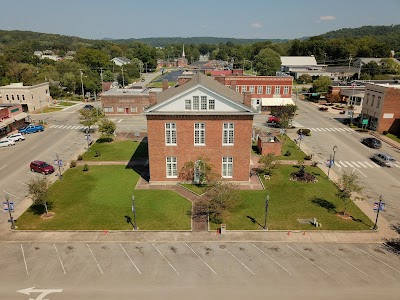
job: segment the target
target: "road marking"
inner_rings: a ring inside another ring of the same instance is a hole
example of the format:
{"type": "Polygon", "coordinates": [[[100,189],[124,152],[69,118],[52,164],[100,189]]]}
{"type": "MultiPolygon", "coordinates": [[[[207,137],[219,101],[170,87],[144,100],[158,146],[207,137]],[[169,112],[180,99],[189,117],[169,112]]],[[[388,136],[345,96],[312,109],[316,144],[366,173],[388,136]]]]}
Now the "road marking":
{"type": "Polygon", "coordinates": [[[329,276],[331,275],[312,261],[303,255],[299,252],[288,245],[285,245],[289,248],[301,256],[305,259],[307,260],[319,269],[329,276]]]}
{"type": "Polygon", "coordinates": [[[389,265],[379,259],[372,255],[361,249],[356,246],[353,246],[356,248],[369,256],[380,262],[386,266],[390,268],[398,273],[400,273],[400,271],[389,265]]]}
{"type": "Polygon", "coordinates": [[[27,264],[25,256],[24,251],[22,244],[21,245],[20,244],[23,258],[26,271],[27,275],[29,275],[27,264]]]}
{"type": "Polygon", "coordinates": [[[22,199],[21,198],[8,192],[3,190],[4,193],[8,193],[7,194],[12,196],[18,199],[22,199]]]}
{"type": "Polygon", "coordinates": [[[365,168],[367,168],[367,166],[362,162],[357,162],[359,165],[365,168]]]}
{"type": "Polygon", "coordinates": [[[341,161],[335,161],[334,164],[341,168],[342,166],[341,165],[341,161]]]}
{"type": "Polygon", "coordinates": [[[369,275],[367,274],[361,270],[356,267],[352,264],[341,257],[334,253],[328,249],[320,245],[318,245],[322,248],[332,254],[346,263],[360,272],[367,276],[369,275]]]}
{"type": "Polygon", "coordinates": [[[120,119],[117,123],[123,122],[122,121],[123,119],[120,119]]]}
{"type": "Polygon", "coordinates": [[[346,128],[344,128],[345,131],[350,132],[352,131],[352,129],[346,128]]]}
{"type": "Polygon", "coordinates": [[[59,260],[64,273],[66,276],[66,272],[60,256],[57,248],[55,244],[53,244],[57,254],[59,260]]]}
{"type": "Polygon", "coordinates": [[[202,261],[216,276],[217,274],[203,259],[190,247],[187,243],[186,246],[202,261]]]}
{"type": "Polygon", "coordinates": [[[225,248],[226,253],[227,252],[235,259],[250,272],[254,275],[256,274],[251,270],[243,263],[235,256],[225,248]]]}
{"type": "Polygon", "coordinates": [[[360,167],[356,162],[352,162],[353,165],[358,168],[360,167]]]}
{"type": "Polygon", "coordinates": [[[368,162],[363,162],[364,164],[372,168],[376,167],[376,165],[374,164],[372,164],[368,162]]]}
{"type": "Polygon", "coordinates": [[[87,243],[87,248],[88,246],[90,253],[91,251],[92,256],[94,259],[102,275],[104,275],[104,274],[98,262],[91,249],[89,245],[87,243]]]}
{"type": "Polygon", "coordinates": [[[165,260],[176,273],[178,275],[180,275],[177,271],[167,259],[154,244],[152,244],[153,246],[158,252],[165,260]]]}
{"type": "Polygon", "coordinates": [[[27,186],[29,185],[25,183],[17,180],[17,182],[27,186]]]}
{"type": "Polygon", "coordinates": [[[353,172],[354,174],[354,170],[356,170],[360,173],[365,177],[368,177],[358,169],[354,168],[353,172]]]}
{"type": "Polygon", "coordinates": [[[60,293],[64,290],[62,289],[35,289],[35,287],[32,287],[24,289],[15,291],[29,296],[34,293],[39,293],[39,295],[35,298],[30,298],[28,299],[37,300],[45,300],[49,298],[47,298],[45,299],[46,296],[52,293],[60,293]]]}
{"type": "Polygon", "coordinates": [[[119,244],[122,249],[129,259],[140,275],[141,275],[141,273],[137,266],[136,265],[126,251],[121,244],[119,244]]]}
{"type": "Polygon", "coordinates": [[[331,130],[334,131],[330,128],[325,128],[326,131],[330,132],[331,130]]]}
{"type": "Polygon", "coordinates": [[[4,165],[4,166],[0,168],[0,170],[1,170],[7,166],[8,165],[4,165]]]}
{"type": "Polygon", "coordinates": [[[274,262],[284,270],[291,275],[293,274],[285,268],[275,260],[266,253],[261,249],[255,245],[253,243],[253,246],[265,255],[271,260],[274,262]]]}
{"type": "Polygon", "coordinates": [[[315,130],[320,131],[324,131],[319,128],[315,128],[315,130]]]}
{"type": "Polygon", "coordinates": [[[36,145],[31,148],[29,149],[31,150],[37,147],[39,145],[36,145]]]}
{"type": "Polygon", "coordinates": [[[53,128],[57,125],[52,125],[48,128],[53,128]]]}

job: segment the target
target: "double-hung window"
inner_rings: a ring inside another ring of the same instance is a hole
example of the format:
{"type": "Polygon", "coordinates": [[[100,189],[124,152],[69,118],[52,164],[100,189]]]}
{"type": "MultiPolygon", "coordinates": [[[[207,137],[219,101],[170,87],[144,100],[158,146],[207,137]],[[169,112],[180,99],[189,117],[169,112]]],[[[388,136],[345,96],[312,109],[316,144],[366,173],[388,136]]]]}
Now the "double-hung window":
{"type": "Polygon", "coordinates": [[[246,92],[247,90],[247,86],[243,85],[245,86],[242,86],[242,94],[246,92]]]}
{"type": "Polygon", "coordinates": [[[199,110],[199,96],[193,96],[193,110],[199,110]]]}
{"type": "Polygon", "coordinates": [[[271,94],[271,86],[266,86],[266,94],[271,94]]]}
{"type": "Polygon", "coordinates": [[[255,87],[253,86],[249,86],[249,90],[251,94],[254,94],[254,91],[255,87]]]}
{"type": "Polygon", "coordinates": [[[280,94],[280,86],[275,86],[275,90],[274,94],[280,94]]]}
{"type": "Polygon", "coordinates": [[[191,110],[191,100],[190,99],[186,99],[185,102],[185,110],[191,110]]]}
{"type": "Polygon", "coordinates": [[[232,178],[233,176],[233,157],[223,157],[222,160],[222,177],[227,178],[232,178]]]}
{"type": "Polygon", "coordinates": [[[232,123],[224,123],[223,126],[223,145],[233,145],[234,143],[234,124],[232,123]]]}
{"type": "Polygon", "coordinates": [[[201,110],[207,110],[207,96],[201,96],[201,101],[200,106],[201,110]]]}
{"type": "Polygon", "coordinates": [[[194,145],[205,145],[205,123],[195,123],[194,126],[194,145]]]}
{"type": "Polygon", "coordinates": [[[177,145],[177,138],[176,127],[176,123],[166,123],[165,126],[165,137],[166,145],[177,145]]]}
{"type": "Polygon", "coordinates": [[[177,168],[177,157],[167,157],[166,160],[166,177],[169,178],[176,178],[178,177],[177,168]]]}
{"type": "Polygon", "coordinates": [[[283,93],[285,94],[289,94],[289,86],[284,86],[284,90],[283,93]]]}
{"type": "Polygon", "coordinates": [[[257,94],[262,94],[263,90],[263,86],[257,86],[257,94]]]}
{"type": "Polygon", "coordinates": [[[208,102],[208,109],[211,110],[215,110],[215,100],[213,99],[209,99],[208,102]]]}

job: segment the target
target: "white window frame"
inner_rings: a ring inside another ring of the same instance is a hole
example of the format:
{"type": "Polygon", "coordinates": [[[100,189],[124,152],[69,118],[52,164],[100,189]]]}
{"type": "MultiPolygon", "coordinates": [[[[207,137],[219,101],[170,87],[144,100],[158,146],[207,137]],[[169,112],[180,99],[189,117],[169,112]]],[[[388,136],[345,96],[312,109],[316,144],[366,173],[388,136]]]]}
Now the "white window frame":
{"type": "Polygon", "coordinates": [[[130,110],[131,113],[134,113],[138,111],[137,108],[138,107],[131,107],[130,110]]]}
{"type": "Polygon", "coordinates": [[[200,110],[207,110],[207,96],[201,96],[200,99],[200,110]]]}
{"type": "Polygon", "coordinates": [[[249,90],[251,94],[254,94],[255,87],[253,86],[249,86],[249,90]]]}
{"type": "Polygon", "coordinates": [[[246,91],[247,93],[247,86],[243,85],[241,89],[241,93],[244,94],[246,91]]]}
{"type": "Polygon", "coordinates": [[[271,94],[272,88],[271,86],[266,86],[266,94],[271,94]]]}
{"type": "Polygon", "coordinates": [[[200,107],[198,106],[200,105],[199,96],[193,96],[193,110],[199,110],[200,107]]]}
{"type": "Polygon", "coordinates": [[[280,86],[275,86],[274,94],[280,94],[280,86]]]}
{"type": "Polygon", "coordinates": [[[118,113],[122,113],[125,112],[125,108],[123,107],[117,107],[117,111],[118,113]]]}
{"type": "Polygon", "coordinates": [[[166,157],[166,178],[178,178],[177,165],[177,157],[166,157]]]}
{"type": "Polygon", "coordinates": [[[233,157],[223,157],[222,160],[222,177],[225,178],[233,178],[233,157]]]}
{"type": "Polygon", "coordinates": [[[185,110],[191,110],[192,109],[191,100],[189,99],[185,99],[185,110]]]}
{"type": "Polygon", "coordinates": [[[113,112],[113,107],[104,107],[104,112],[107,113],[113,112]]]}
{"type": "Polygon", "coordinates": [[[205,123],[194,123],[194,145],[197,146],[205,146],[205,133],[206,135],[205,123]]]}
{"type": "Polygon", "coordinates": [[[176,146],[177,144],[177,136],[176,127],[176,123],[165,123],[165,144],[167,145],[171,145],[176,146]]]}
{"type": "Polygon", "coordinates": [[[289,86],[284,86],[283,94],[289,94],[289,86]]]}
{"type": "Polygon", "coordinates": [[[222,144],[225,145],[234,145],[234,123],[223,123],[223,129],[222,144]]]}
{"type": "Polygon", "coordinates": [[[211,110],[215,110],[215,100],[213,99],[209,99],[208,102],[208,109],[211,110]]]}
{"type": "Polygon", "coordinates": [[[257,86],[257,94],[262,94],[263,92],[263,86],[257,86]]]}
{"type": "Polygon", "coordinates": [[[240,86],[236,85],[236,92],[239,92],[239,87],[240,86]]]}

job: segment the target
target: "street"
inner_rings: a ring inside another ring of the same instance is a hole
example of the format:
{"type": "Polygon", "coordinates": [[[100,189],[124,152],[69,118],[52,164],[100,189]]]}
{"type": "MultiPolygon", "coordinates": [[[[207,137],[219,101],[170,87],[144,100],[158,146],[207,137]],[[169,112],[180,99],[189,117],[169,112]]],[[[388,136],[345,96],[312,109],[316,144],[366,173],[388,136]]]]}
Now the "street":
{"type": "Polygon", "coordinates": [[[400,151],[383,142],[382,149],[372,149],[367,147],[360,142],[362,138],[370,136],[368,133],[359,133],[349,128],[338,121],[337,118],[343,118],[341,115],[318,111],[317,107],[312,104],[303,101],[297,100],[295,104],[299,107],[298,114],[295,118],[296,131],[300,128],[307,128],[311,130],[311,136],[303,139],[301,144],[306,146],[315,153],[313,160],[323,164],[333,155],[333,149],[336,145],[335,162],[331,170],[339,174],[345,170],[350,171],[358,175],[360,181],[364,187],[363,193],[366,197],[366,199],[371,205],[379,200],[379,196],[383,195],[383,200],[386,204],[386,208],[383,214],[388,221],[395,223],[400,222],[400,200],[399,196],[400,192],[400,151]],[[381,152],[389,154],[397,160],[396,164],[392,168],[382,167],[373,162],[370,158],[373,153],[381,152]]]}
{"type": "Polygon", "coordinates": [[[1,287],[0,292],[4,299],[26,299],[38,297],[42,292],[50,292],[45,299],[151,299],[172,298],[183,299],[192,298],[199,299],[210,298],[215,299],[221,296],[237,299],[268,296],[274,299],[305,299],[311,297],[315,299],[374,299],[378,296],[382,299],[397,299],[400,291],[400,259],[379,244],[303,244],[299,243],[225,242],[183,242],[161,243],[112,242],[88,243],[83,242],[49,243],[11,242],[0,244],[1,287]],[[30,289],[31,297],[17,291],[30,289]]]}

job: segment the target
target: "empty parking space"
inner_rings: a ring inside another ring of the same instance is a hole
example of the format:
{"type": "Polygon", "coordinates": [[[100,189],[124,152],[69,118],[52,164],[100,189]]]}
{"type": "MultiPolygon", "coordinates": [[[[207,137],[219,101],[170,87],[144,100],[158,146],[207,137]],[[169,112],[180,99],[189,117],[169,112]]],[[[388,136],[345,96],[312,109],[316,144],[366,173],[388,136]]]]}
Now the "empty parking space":
{"type": "Polygon", "coordinates": [[[28,276],[29,272],[27,272],[24,261],[23,253],[20,244],[0,244],[0,268],[1,272],[0,273],[10,279],[24,279],[28,276]]]}

